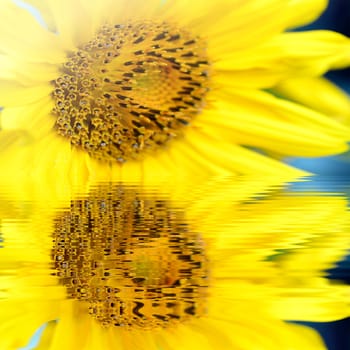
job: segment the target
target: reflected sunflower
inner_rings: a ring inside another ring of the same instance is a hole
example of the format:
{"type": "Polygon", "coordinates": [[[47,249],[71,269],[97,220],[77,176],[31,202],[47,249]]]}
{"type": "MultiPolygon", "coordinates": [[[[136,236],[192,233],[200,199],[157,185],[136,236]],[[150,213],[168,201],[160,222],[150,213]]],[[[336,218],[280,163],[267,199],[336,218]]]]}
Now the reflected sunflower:
{"type": "MultiPolygon", "coordinates": [[[[284,286],[277,280],[279,275],[287,272],[283,277],[288,287],[297,289],[299,282],[295,277],[304,278],[303,273],[291,274],[274,257],[275,251],[296,249],[310,239],[315,242],[326,237],[332,244],[317,252],[324,262],[320,270],[340,258],[348,245],[346,203],[340,196],[325,197],[315,194],[301,196],[281,193],[281,187],[256,187],[255,195],[250,190],[259,182],[246,179],[223,178],[197,189],[194,196],[185,201],[176,200],[163,189],[148,188],[118,183],[102,183],[91,186],[89,192],[74,196],[67,202],[57,201],[55,210],[46,208],[38,199],[25,205],[17,200],[9,211],[9,197],[2,200],[0,207],[5,247],[0,250],[0,282],[1,286],[0,343],[2,349],[17,349],[24,346],[37,328],[46,323],[46,328],[37,349],[164,349],[255,349],[325,349],[316,333],[308,328],[284,322],[290,315],[291,308],[303,318],[318,321],[321,309],[333,319],[349,314],[348,288],[341,285],[330,285],[327,293],[320,294],[312,282],[308,291],[317,295],[317,313],[306,301],[300,308],[283,295],[284,286]],[[337,215],[340,224],[335,228],[330,219],[337,215]],[[284,305],[285,313],[274,309],[278,302],[284,305]],[[218,205],[218,210],[212,213],[212,204],[218,205]]],[[[321,271],[315,269],[308,277],[318,277],[321,271]]],[[[314,253],[312,244],[309,249],[310,256],[314,253]]]]}
{"type": "Polygon", "coordinates": [[[290,1],[262,0],[209,2],[177,0],[125,1],[51,0],[27,0],[39,11],[40,21],[23,8],[23,2],[4,0],[1,4],[0,36],[1,40],[0,106],[2,106],[0,143],[4,152],[0,159],[11,169],[12,163],[22,164],[25,172],[31,173],[34,165],[80,175],[113,173],[124,179],[160,177],[164,174],[249,173],[282,173],[293,169],[258,152],[256,148],[277,156],[322,156],[346,151],[349,130],[322,113],[278,97],[272,90],[281,82],[291,78],[320,76],[330,69],[350,65],[350,40],[336,33],[324,31],[291,33],[284,31],[314,20],[326,5],[324,0],[290,1]]]}

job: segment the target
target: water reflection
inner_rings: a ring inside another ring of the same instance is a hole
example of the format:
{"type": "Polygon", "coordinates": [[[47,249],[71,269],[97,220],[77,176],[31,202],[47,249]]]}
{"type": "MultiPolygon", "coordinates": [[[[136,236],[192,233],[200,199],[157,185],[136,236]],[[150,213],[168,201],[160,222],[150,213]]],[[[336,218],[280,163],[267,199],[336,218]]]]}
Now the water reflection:
{"type": "Polygon", "coordinates": [[[49,201],[31,187],[31,194],[21,198],[7,189],[0,194],[1,239],[0,262],[0,349],[23,349],[39,326],[46,324],[41,346],[45,349],[89,349],[104,348],[162,350],[203,348],[208,349],[268,349],[284,348],[307,349],[322,347],[320,338],[305,326],[293,324],[285,321],[335,321],[349,316],[349,285],[330,277],[331,270],[346,257],[350,246],[347,196],[338,185],[328,192],[315,181],[300,180],[294,184],[245,178],[215,178],[205,184],[177,187],[170,185],[149,187],[117,183],[98,183],[63,199],[52,196],[49,201]]]}
{"type": "Polygon", "coordinates": [[[191,231],[183,210],[172,207],[167,199],[158,199],[156,195],[118,184],[96,186],[85,198],[71,200],[69,209],[59,212],[54,220],[53,245],[52,257],[54,261],[55,274],[67,289],[67,297],[87,302],[90,314],[104,326],[120,326],[147,329],[158,327],[168,327],[177,322],[183,322],[192,317],[199,317],[205,313],[206,298],[208,286],[208,263],[201,234],[191,231]]]}

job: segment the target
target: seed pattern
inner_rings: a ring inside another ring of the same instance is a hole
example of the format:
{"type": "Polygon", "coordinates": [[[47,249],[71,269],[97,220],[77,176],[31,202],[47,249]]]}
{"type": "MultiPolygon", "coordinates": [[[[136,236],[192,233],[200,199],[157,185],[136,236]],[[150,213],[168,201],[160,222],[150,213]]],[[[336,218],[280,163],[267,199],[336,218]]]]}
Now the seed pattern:
{"type": "Polygon", "coordinates": [[[171,207],[165,199],[157,200],[152,196],[135,193],[134,189],[117,186],[106,186],[95,189],[88,198],[72,201],[70,209],[61,212],[55,219],[52,256],[54,263],[54,273],[67,289],[68,297],[87,303],[90,314],[104,326],[120,326],[147,329],[157,327],[166,327],[204,314],[208,289],[208,261],[205,255],[202,238],[197,234],[191,232],[182,211],[171,207]]]}
{"type": "Polygon", "coordinates": [[[62,69],[62,75],[53,81],[54,89],[52,94],[55,104],[53,112],[56,119],[55,128],[59,134],[68,138],[72,144],[84,149],[94,158],[106,161],[116,161],[121,163],[133,159],[139,159],[144,155],[167,145],[170,140],[183,134],[183,130],[204,107],[206,95],[209,89],[210,71],[210,64],[207,57],[205,42],[187,32],[167,23],[133,22],[115,26],[104,25],[94,39],[82,46],[75,52],[70,54],[62,69]]]}

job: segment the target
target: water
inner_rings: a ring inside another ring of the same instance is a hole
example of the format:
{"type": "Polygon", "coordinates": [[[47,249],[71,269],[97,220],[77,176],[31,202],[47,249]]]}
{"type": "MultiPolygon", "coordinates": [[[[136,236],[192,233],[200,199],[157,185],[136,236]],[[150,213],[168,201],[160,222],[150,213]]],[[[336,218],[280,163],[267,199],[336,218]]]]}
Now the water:
{"type": "Polygon", "coordinates": [[[236,347],[270,349],[268,343],[293,345],[295,339],[301,339],[296,348],[301,349],[318,342],[317,338],[306,337],[293,324],[312,326],[321,333],[329,349],[336,350],[349,348],[346,330],[349,324],[349,259],[350,247],[348,197],[350,183],[343,178],[317,177],[285,183],[275,179],[261,180],[250,178],[223,177],[196,184],[164,184],[149,186],[130,183],[94,183],[83,189],[72,189],[64,194],[42,188],[39,184],[21,184],[21,190],[7,186],[0,189],[0,303],[0,349],[32,349],[44,333],[45,348],[94,349],[97,343],[103,348],[122,346],[136,349],[141,340],[150,349],[174,349],[180,346],[181,339],[198,344],[220,340],[224,346],[236,347]],[[91,335],[77,337],[77,333],[91,335]]]}

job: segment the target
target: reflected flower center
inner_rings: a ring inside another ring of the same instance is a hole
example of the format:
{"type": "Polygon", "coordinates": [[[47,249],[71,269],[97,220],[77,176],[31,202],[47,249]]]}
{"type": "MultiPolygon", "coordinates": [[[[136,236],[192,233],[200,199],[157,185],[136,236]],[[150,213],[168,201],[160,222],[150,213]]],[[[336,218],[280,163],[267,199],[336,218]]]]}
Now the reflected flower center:
{"type": "Polygon", "coordinates": [[[157,327],[167,327],[173,324],[204,315],[206,311],[206,301],[208,290],[208,261],[205,254],[203,242],[199,235],[191,232],[182,211],[171,208],[166,200],[157,200],[137,194],[132,190],[115,187],[107,192],[106,188],[98,190],[88,198],[72,201],[70,210],[61,212],[55,219],[54,242],[52,253],[55,272],[61,282],[67,289],[68,297],[87,303],[88,312],[104,326],[121,326],[146,329],[157,327]]]}

